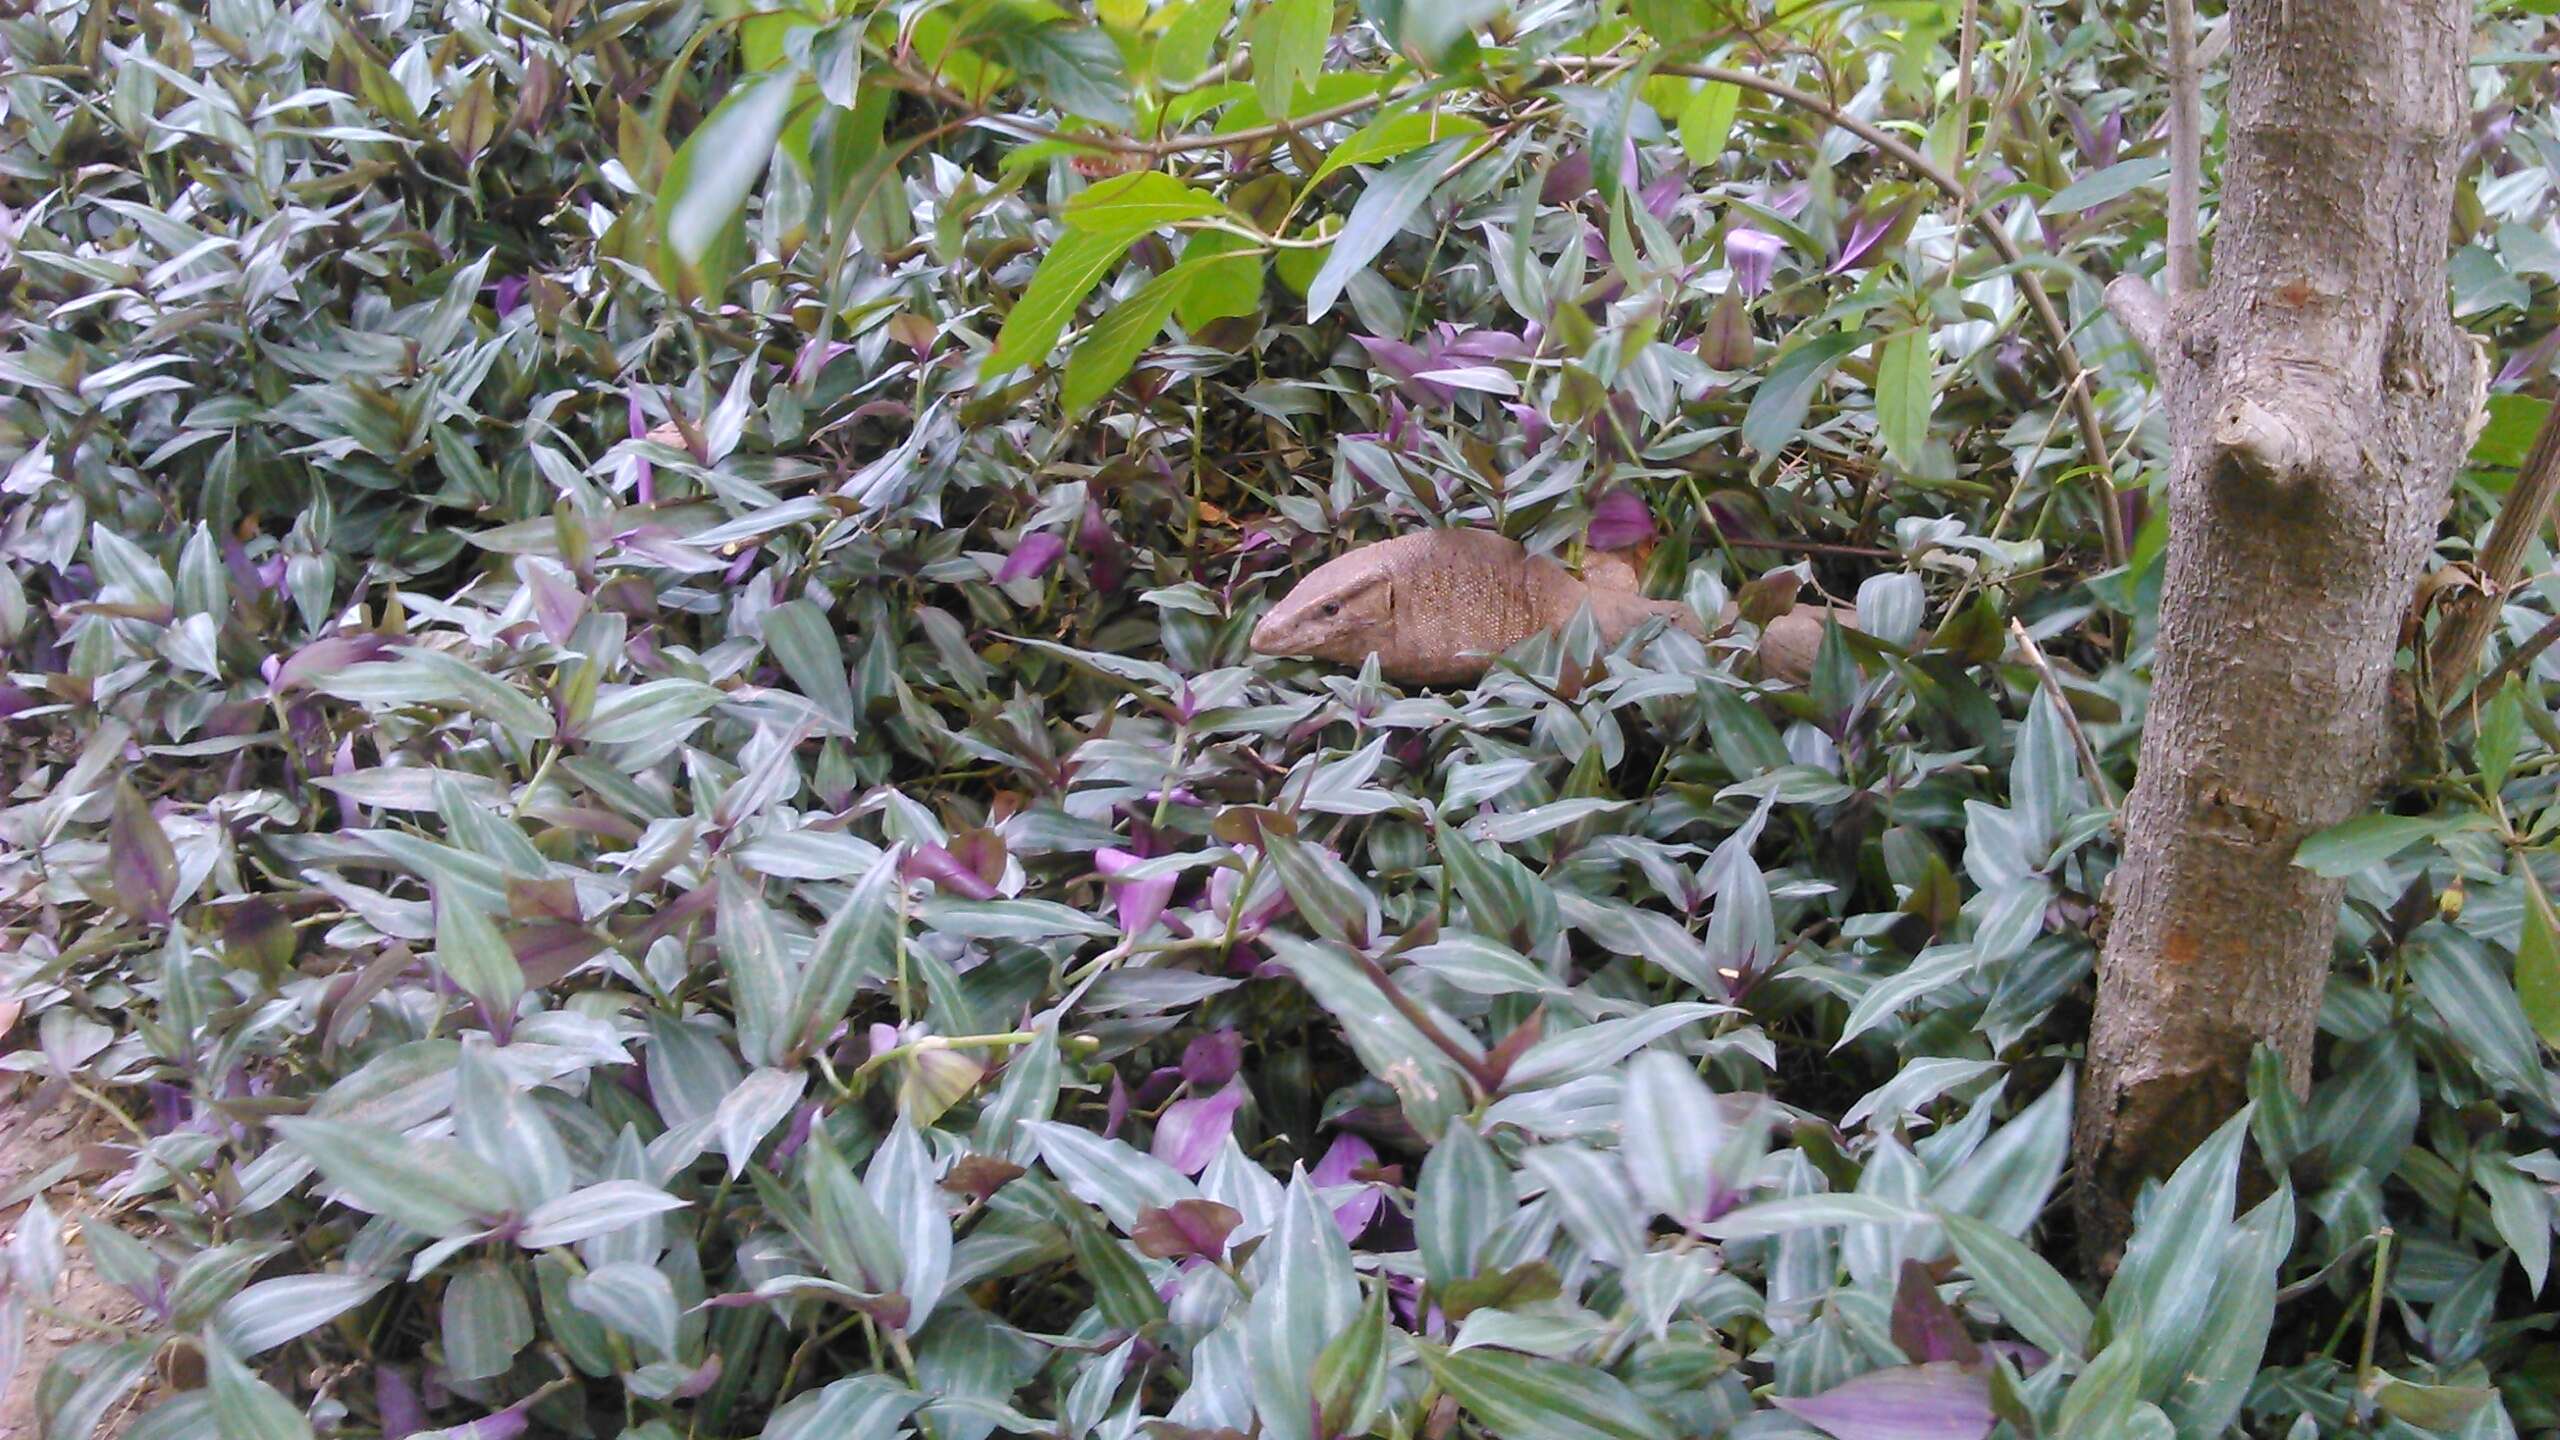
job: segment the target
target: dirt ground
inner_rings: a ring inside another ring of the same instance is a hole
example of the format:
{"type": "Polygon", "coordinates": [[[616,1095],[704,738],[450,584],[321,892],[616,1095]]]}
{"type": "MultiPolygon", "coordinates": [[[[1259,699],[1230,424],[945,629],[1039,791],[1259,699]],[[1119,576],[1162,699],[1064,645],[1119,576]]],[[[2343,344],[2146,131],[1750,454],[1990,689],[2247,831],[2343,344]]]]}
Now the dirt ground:
{"type": "MultiPolygon", "coordinates": [[[[51,1303],[61,1311],[114,1323],[133,1317],[141,1308],[123,1292],[100,1281],[86,1264],[78,1228],[89,1211],[82,1188],[123,1168],[123,1151],[113,1143],[121,1133],[74,1097],[47,1095],[45,1087],[20,1081],[13,1092],[0,1088],[0,1242],[14,1236],[34,1194],[40,1192],[61,1222],[65,1233],[66,1273],[51,1303]]],[[[36,1440],[40,1432],[36,1409],[37,1381],[56,1353],[83,1337],[80,1329],[45,1315],[29,1316],[26,1349],[16,1375],[0,1377],[0,1440],[36,1440]]],[[[114,1437],[139,1406],[130,1402],[111,1413],[97,1434],[114,1437]]]]}

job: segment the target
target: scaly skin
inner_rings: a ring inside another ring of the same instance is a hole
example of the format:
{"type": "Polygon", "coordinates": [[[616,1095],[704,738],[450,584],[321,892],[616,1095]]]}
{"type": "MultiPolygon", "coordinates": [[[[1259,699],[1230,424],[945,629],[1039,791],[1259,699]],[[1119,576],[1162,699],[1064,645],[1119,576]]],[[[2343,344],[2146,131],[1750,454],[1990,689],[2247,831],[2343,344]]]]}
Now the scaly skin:
{"type": "MultiPolygon", "coordinates": [[[[1439,529],[1406,535],[1354,549],[1309,573],[1258,625],[1250,642],[1256,654],[1298,656],[1357,666],[1374,653],[1385,676],[1402,684],[1468,683],[1484,675],[1496,657],[1534,635],[1566,625],[1588,603],[1606,644],[1614,645],[1647,620],[1659,617],[1701,639],[1709,633],[1694,611],[1678,602],[1648,600],[1636,591],[1633,569],[1614,555],[1590,566],[1590,579],[1577,578],[1550,557],[1528,554],[1516,541],[1483,529],[1439,529]]],[[[1821,633],[1821,611],[1807,610],[1780,617],[1763,641],[1772,672],[1795,670],[1796,650],[1806,670],[1821,633]]],[[[1731,606],[1718,623],[1732,620],[1731,606]]]]}

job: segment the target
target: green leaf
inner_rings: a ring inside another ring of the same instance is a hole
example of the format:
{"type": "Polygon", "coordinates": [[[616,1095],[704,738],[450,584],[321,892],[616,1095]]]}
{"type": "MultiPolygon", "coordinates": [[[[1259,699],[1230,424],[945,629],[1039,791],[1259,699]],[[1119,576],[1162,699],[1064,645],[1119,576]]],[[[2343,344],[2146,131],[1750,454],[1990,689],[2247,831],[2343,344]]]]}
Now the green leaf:
{"type": "Polygon", "coordinates": [[[1510,1173],[1491,1146],[1464,1117],[1455,1118],[1424,1161],[1416,1194],[1414,1226],[1427,1277],[1435,1295],[1444,1297],[1450,1287],[1474,1275],[1483,1246],[1519,1208],[1510,1173]]]}
{"type": "Polygon", "coordinates": [[[1084,232],[1070,230],[1043,258],[1025,291],[1006,316],[996,342],[980,371],[990,378],[1027,363],[1045,363],[1054,352],[1059,335],[1083,300],[1136,240],[1138,231],[1084,232]]]}
{"type": "Polygon", "coordinates": [[[1856,331],[1828,335],[1797,343],[1780,355],[1760,382],[1741,426],[1741,439],[1748,449],[1765,460],[1797,439],[1817,386],[1846,356],[1873,342],[1870,332],[1856,331]]]}
{"type": "Polygon", "coordinates": [[[1154,69],[1157,77],[1174,85],[1188,85],[1205,70],[1211,53],[1234,9],[1232,0],[1191,0],[1159,34],[1154,49],[1154,69]]]}
{"type": "Polygon", "coordinates": [[[1357,949],[1364,949],[1378,937],[1381,922],[1376,895],[1332,851],[1289,837],[1273,834],[1266,838],[1269,854],[1298,913],[1324,938],[1357,949]]]}
{"type": "Polygon", "coordinates": [[[1329,1342],[1349,1329],[1359,1314],[1361,1296],[1351,1254],[1330,1210],[1302,1170],[1293,1175],[1276,1224],[1247,1267],[1254,1287],[1246,1339],[1251,1391],[1266,1434],[1277,1440],[1319,1440],[1313,1428],[1316,1370],[1329,1342]]]}
{"type": "Polygon", "coordinates": [[[1322,1432],[1329,1435],[1360,1435],[1368,1433],[1382,1403],[1389,1364],[1386,1285],[1373,1285],[1357,1321],[1334,1336],[1319,1354],[1314,1373],[1314,1391],[1322,1419],[1322,1432]]]}
{"type": "Polygon", "coordinates": [[[1127,127],[1132,119],[1127,97],[1127,81],[1118,47],[1102,27],[1063,19],[1054,23],[1011,26],[993,36],[989,47],[1002,62],[1022,74],[1064,112],[1117,128],[1127,127]]]}
{"type": "Polygon", "coordinates": [[[728,258],[737,243],[737,226],[748,198],[764,174],[791,113],[801,78],[796,72],[784,71],[750,78],[732,90],[676,152],[659,193],[661,243],[679,293],[688,300],[706,300],[725,292],[729,281],[728,258]]]}
{"type": "MultiPolygon", "coordinates": [[[[2209,1303],[2213,1279],[2223,1262],[2233,1229],[2232,1214],[2241,1157],[2252,1109],[2245,1105],[2179,1165],[2138,1224],[2099,1310],[2111,1352],[2138,1338],[2137,1348],[2148,1356],[2138,1394],[2162,1393],[2209,1303]]],[[[2107,1362],[2103,1353],[2093,1364],[2093,1371],[2107,1362]]]]}
{"type": "Polygon", "coordinates": [[[808,599],[795,599],[767,610],[761,620],[765,645],[803,695],[807,696],[841,735],[853,735],[858,719],[841,640],[823,609],[808,599]]]}
{"type": "Polygon", "coordinates": [[[1210,195],[1163,172],[1149,170],[1101,181],[1074,196],[1066,205],[1061,218],[1069,231],[1097,235],[1121,235],[1130,239],[1182,221],[1225,215],[1226,207],[1210,195]]]}
{"type": "Polygon", "coordinates": [[[1262,303],[1265,269],[1263,253],[1249,240],[1230,231],[1205,229],[1192,232],[1181,257],[1181,267],[1190,277],[1174,300],[1174,315],[1186,331],[1195,331],[1215,320],[1254,314],[1262,303]]]}
{"type": "Polygon", "coordinates": [[[2515,988],[2524,1016],[2545,1045],[2560,1047],[2560,917],[2529,865],[2521,857],[2515,862],[2521,874],[2526,902],[2521,935],[2515,957],[2515,988]]]}
{"type": "Polygon", "coordinates": [[[511,1015],[525,988],[525,977],[513,951],[488,916],[464,896],[440,886],[435,888],[436,945],[433,960],[460,988],[496,1016],[511,1015]]]}
{"type": "Polygon", "coordinates": [[[1875,400],[1879,433],[1893,462],[1907,469],[1916,467],[1926,442],[1934,398],[1933,376],[1927,331],[1914,329],[1901,332],[1886,342],[1879,364],[1875,400]]]}
{"type": "Polygon", "coordinates": [[[2116,1440],[2127,1433],[2143,1393],[2146,1362],[2142,1331],[2128,1332],[2108,1345],[2073,1382],[2064,1396],[2053,1434],[2056,1440],[2116,1440]]]}
{"type": "Polygon", "coordinates": [[[2521,682],[2509,679],[2481,710],[2475,754],[2485,789],[2492,792],[2499,790],[2510,772],[2520,741],[2524,722],[2521,682]]]}
{"type": "Polygon", "coordinates": [[[1070,355],[1061,379],[1060,405],[1065,418],[1075,419],[1110,391],[1124,378],[1146,346],[1161,333],[1178,299],[1212,262],[1207,260],[1181,263],[1150,281],[1095,323],[1070,355]]]}
{"type": "Polygon", "coordinates": [[[521,1350],[534,1339],[533,1317],[520,1280],[512,1270],[497,1262],[484,1260],[461,1268],[448,1280],[441,1305],[439,1326],[444,1342],[447,1368],[458,1380],[485,1381],[505,1374],[521,1350]]]}
{"type": "Polygon", "coordinates": [[[2369,814],[2354,818],[2308,837],[2298,849],[2293,863],[2326,878],[2339,879],[2357,875],[2421,841],[2437,837],[2460,824],[2442,817],[2369,814]]]}
{"type": "Polygon", "coordinates": [[[2471,465],[2509,470],[2521,468],[2552,406],[2552,402],[2522,393],[2490,395],[2486,405],[2489,418],[2469,457],[2471,465]]]}
{"type": "Polygon", "coordinates": [[[786,1052],[802,1056],[824,1043],[847,1012],[861,983],[894,975],[904,924],[898,853],[893,850],[884,853],[858,881],[814,941],[799,980],[784,1031],[786,1052]]]}
{"type": "Polygon", "coordinates": [[[1417,1339],[1411,1344],[1436,1382],[1490,1432],[1504,1440],[1556,1440],[1557,1436],[1598,1437],[1602,1440],[1671,1440],[1674,1432],[1642,1398],[1613,1376],[1598,1368],[1487,1348],[1449,1350],[1417,1339]]]}
{"type": "Polygon", "coordinates": [[[1253,86],[1266,114],[1276,119],[1295,119],[1297,97],[1319,72],[1332,24],[1335,0],[1259,0],[1246,22],[1245,35],[1253,60],[1253,86]]]}
{"type": "Polygon", "coordinates": [[[1694,165],[1708,165],[1720,158],[1727,147],[1743,94],[1738,87],[1724,82],[1710,81],[1700,83],[1678,115],[1678,132],[1684,155],[1694,165]]]}
{"type": "Polygon", "coordinates": [[[1455,112],[1436,109],[1428,111],[1401,110],[1377,117],[1333,148],[1302,188],[1302,197],[1332,175],[1353,166],[1378,164],[1447,138],[1483,134],[1482,123],[1455,112]]]}
{"type": "Polygon", "coordinates": [[[1367,266],[1423,206],[1439,181],[1441,171],[1464,140],[1454,139],[1431,145],[1376,172],[1348,214],[1324,262],[1307,288],[1308,321],[1318,320],[1328,313],[1353,275],[1367,266]]]}
{"type": "Polygon", "coordinates": [[[222,1303],[211,1320],[212,1331],[238,1356],[255,1356],[301,1336],[366,1302],[389,1283],[383,1276],[318,1273],[278,1277],[249,1286],[222,1303]]]}
{"type": "Polygon", "coordinates": [[[219,1440],[312,1440],[313,1430],[305,1414],[255,1374],[221,1342],[208,1336],[202,1344],[219,1440]]]}
{"type": "Polygon", "coordinates": [[[1630,10],[1638,25],[1655,39],[1666,45],[1676,45],[1708,33],[1714,18],[1703,0],[1631,0],[1630,10]]]}
{"type": "Polygon", "coordinates": [[[2076,1357],[2085,1353],[2093,1320],[2090,1309],[2059,1272],[2024,1244],[1983,1221],[1956,1211],[1941,1210],[1937,1217],[1966,1274],[2020,1336],[2053,1354],[2076,1357]]]}
{"type": "Polygon", "coordinates": [[[414,1139],[374,1124],[289,1116],[273,1122],[281,1134],[316,1165],[327,1182],[359,1209],[391,1218],[426,1235],[448,1238],[476,1233],[508,1208],[510,1193],[504,1177],[455,1142],[437,1139],[414,1139]]]}
{"type": "Polygon", "coordinates": [[[2168,173],[2168,157],[2156,155],[2122,161],[2072,183],[2048,198],[2039,209],[2040,214],[2051,216],[2079,213],[2122,197],[2168,173]]]}
{"type": "Polygon", "coordinates": [[[2279,1183],[2278,1190],[2237,1223],[2215,1276],[2204,1319],[2187,1343],[2185,1372],[2158,1401],[2176,1435],[2224,1435],[2235,1422],[2262,1361],[2275,1318],[2280,1266],[2293,1247],[2295,1200],[2289,1183],[2279,1183]]]}

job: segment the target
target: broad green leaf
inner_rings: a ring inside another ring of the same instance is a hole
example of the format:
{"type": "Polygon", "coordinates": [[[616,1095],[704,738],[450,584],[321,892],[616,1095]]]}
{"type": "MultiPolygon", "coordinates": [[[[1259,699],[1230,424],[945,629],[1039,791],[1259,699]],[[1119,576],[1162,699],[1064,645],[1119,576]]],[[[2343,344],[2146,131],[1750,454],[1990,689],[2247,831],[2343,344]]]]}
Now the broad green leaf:
{"type": "Polygon", "coordinates": [[[686,1202],[652,1185],[632,1180],[607,1180],[570,1192],[531,1211],[516,1239],[526,1250],[573,1244],[612,1233],[647,1217],[685,1207],[686,1202]]]}
{"type": "Polygon", "coordinates": [[[1060,406],[1066,418],[1076,418],[1118,385],[1148,344],[1161,333],[1178,300],[1214,261],[1184,261],[1151,280],[1097,321],[1071,354],[1061,377],[1060,406]]]}
{"type": "Polygon", "coordinates": [[[763,175],[790,115],[801,78],[793,71],[780,71],[746,80],[733,89],[679,148],[660,188],[661,242],[679,288],[687,299],[707,300],[724,293],[730,280],[726,260],[736,247],[738,223],[749,195],[763,175]]]}
{"type": "Polygon", "coordinates": [[[1832,1193],[1816,1193],[1748,1204],[1700,1227],[1703,1233],[1722,1240],[1735,1241],[1787,1234],[1802,1230],[1861,1225],[1909,1226],[1925,1222],[1926,1216],[1904,1206],[1872,1196],[1832,1193]]]}
{"type": "Polygon", "coordinates": [[[1194,230],[1185,246],[1179,269],[1189,274],[1174,301],[1174,316],[1186,331],[1194,331],[1217,320],[1254,314],[1262,304],[1265,275],[1265,257],[1248,239],[1226,230],[1194,230]]]}
{"type": "Polygon", "coordinates": [[[436,941],[435,960],[456,985],[498,1017],[511,1014],[525,987],[524,975],[511,947],[498,931],[493,921],[465,896],[439,889],[435,905],[436,941]]]}
{"type": "Polygon", "coordinates": [[[566,1290],[572,1304],[635,1343],[644,1361],[673,1361],[679,1344],[680,1314],[670,1278],[657,1267],[624,1261],[598,1266],[586,1275],[570,1282],[566,1290]]]}
{"type": "Polygon", "coordinates": [[[1322,937],[1355,949],[1364,949],[1378,937],[1381,923],[1377,898],[1336,854],[1317,845],[1275,834],[1268,837],[1268,852],[1297,911],[1322,937]]]}
{"type": "Polygon", "coordinates": [[[1725,1137],[1718,1102],[1690,1063],[1662,1050],[1640,1053],[1627,1067],[1620,1125],[1621,1154],[1638,1193],[1653,1211],[1685,1225],[1705,1218],[1711,1197],[1710,1180],[1714,1158],[1725,1137]]]}
{"type": "Polygon", "coordinates": [[[1825,377],[1850,354],[1872,343],[1872,335],[1861,330],[1827,335],[1797,342],[1778,357],[1760,382],[1744,418],[1740,433],[1744,446],[1765,460],[1797,440],[1815,391],[1825,377]]]}
{"type": "Polygon", "coordinates": [[[1411,1344],[1436,1382],[1492,1434],[1504,1440],[1552,1440],[1565,1436],[1603,1440],[1671,1440],[1675,1432],[1644,1400],[1622,1382],[1597,1367],[1484,1348],[1451,1351],[1418,1339],[1411,1344]]]}
{"type": "Polygon", "coordinates": [[[2290,1183],[2280,1183],[2276,1192],[2235,1225],[2224,1258],[2214,1277],[2204,1320],[2187,1344],[2187,1368],[2165,1395],[2155,1396],[2176,1435],[2223,1435],[2235,1423],[2264,1356],[2275,1318],[2281,1265],[2293,1246],[2295,1202],[2290,1183]]]}
{"type": "Polygon", "coordinates": [[[1427,1277],[1436,1295],[1444,1295],[1450,1286],[1473,1275],[1483,1246],[1519,1208],[1510,1173],[1493,1149],[1462,1116],[1453,1120],[1423,1163],[1417,1188],[1414,1226],[1427,1277]]]}
{"type": "Polygon", "coordinates": [[[1225,214],[1227,208],[1211,195],[1161,171],[1145,170],[1099,182],[1068,200],[1061,217],[1070,232],[1104,236],[1121,236],[1131,240],[1167,225],[1225,214]]]}
{"type": "Polygon", "coordinates": [[[798,980],[783,1029],[785,1052],[797,1056],[821,1046],[844,1018],[861,984],[894,975],[905,925],[900,855],[893,850],[884,852],[861,877],[815,939],[798,980]]]}
{"type": "Polygon", "coordinates": [[[203,1348],[216,1427],[220,1440],[312,1440],[313,1430],[304,1413],[250,1370],[228,1347],[208,1337],[203,1348]]]}
{"type": "Polygon", "coordinates": [[[362,1210],[387,1216],[428,1236],[452,1237],[476,1232],[507,1209],[510,1197],[504,1177],[451,1140],[416,1140],[372,1124],[290,1116],[273,1122],[288,1142],[314,1162],[329,1184],[362,1210]]]}
{"type": "MultiPolygon", "coordinates": [[[[2112,1353],[2132,1339],[2146,1359],[2137,1394],[2160,1394],[2204,1315],[2212,1292],[2212,1280],[2224,1261],[2233,1230],[2232,1212],[2251,1109],[2245,1105],[2179,1165],[2138,1224],[2098,1312],[2112,1353]]],[[[2106,1364],[2107,1354],[2100,1355],[2092,1368],[2106,1364]]]]}
{"type": "Polygon", "coordinates": [[[2294,863],[2325,878],[2344,878],[2359,874],[2423,840],[2437,838],[2454,825],[2444,817],[2365,814],[2306,838],[2298,849],[2294,863]]]}
{"type": "Polygon", "coordinates": [[[1313,1429],[1316,1369],[1328,1343],[1352,1325],[1360,1310],[1360,1291],[1350,1252],[1332,1215],[1303,1171],[1293,1174],[1278,1224],[1256,1252],[1248,1268],[1255,1287],[1247,1336],[1252,1392],[1264,1433],[1278,1440],[1320,1440],[1313,1429]]]}
{"type": "Polygon", "coordinates": [[[211,1319],[212,1330],[237,1356],[252,1357],[304,1335],[357,1307],[381,1291],[389,1281],[376,1275],[316,1273],[278,1277],[249,1286],[222,1303],[211,1319]]]}
{"type": "Polygon", "coordinates": [[[444,1341],[447,1368],[458,1380],[483,1381],[505,1374],[520,1351],[536,1337],[530,1308],[520,1278],[510,1267],[494,1261],[482,1261],[460,1268],[448,1279],[441,1304],[439,1329],[444,1341]]]}
{"type": "Polygon", "coordinates": [[[1135,241],[1140,231],[1085,232],[1069,231],[1043,257],[1028,286],[1005,317],[995,345],[981,365],[981,374],[991,378],[1024,364],[1047,363],[1076,308],[1135,241]]]}
{"type": "Polygon", "coordinates": [[[1894,463],[1907,469],[1916,466],[1925,446],[1934,398],[1932,366],[1927,331],[1916,329],[1900,332],[1885,343],[1879,364],[1875,400],[1879,433],[1894,463]]]}
{"type": "Polygon", "coordinates": [[[2094,1316],[2083,1300],[2048,1262],[2017,1240],[1979,1219],[1958,1212],[1941,1210],[1937,1215],[1965,1273],[2021,1337],[2053,1354],[2076,1357],[2085,1353],[2094,1316]]]}
{"type": "Polygon", "coordinates": [[[2065,1394],[2053,1433],[2055,1440],[2113,1440],[2128,1433],[2145,1388],[2146,1359],[2143,1330],[2128,1330],[2105,1347],[2073,1382],[2065,1394]]]}
{"type": "Polygon", "coordinates": [[[761,619],[765,645],[803,695],[808,697],[841,735],[854,734],[857,715],[841,638],[826,614],[812,601],[800,598],[771,608],[761,619]]]}
{"type": "Polygon", "coordinates": [[[1400,110],[1377,117],[1333,148],[1302,188],[1302,194],[1311,191],[1329,177],[1349,167],[1382,163],[1446,138],[1483,134],[1481,122],[1451,111],[1434,109],[1426,111],[1400,110]]]}
{"type": "Polygon", "coordinates": [[[2068,1157],[2073,1099],[2073,1079],[2068,1069],[2043,1095],[2018,1113],[1932,1189],[1931,1198],[1940,1206],[1976,1217],[2007,1235],[2023,1237],[2038,1217],[2059,1180],[2068,1157]]]}
{"type": "Polygon", "coordinates": [[[1715,163],[1726,150],[1742,96],[1740,88],[1723,82],[1700,82],[1677,118],[1678,135],[1685,155],[1692,165],[1706,166],[1715,163]]]}
{"type": "Polygon", "coordinates": [[[1245,36],[1254,57],[1253,83],[1265,113],[1276,118],[1294,118],[1296,95],[1318,75],[1333,21],[1334,0],[1256,0],[1246,21],[1245,36]]]}

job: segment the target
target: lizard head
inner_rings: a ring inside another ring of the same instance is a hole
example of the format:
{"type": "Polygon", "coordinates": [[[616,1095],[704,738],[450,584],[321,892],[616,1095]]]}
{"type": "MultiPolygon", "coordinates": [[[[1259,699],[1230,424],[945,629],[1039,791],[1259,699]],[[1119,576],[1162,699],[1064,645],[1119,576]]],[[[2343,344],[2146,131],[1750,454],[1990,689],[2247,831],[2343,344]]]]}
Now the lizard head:
{"type": "Polygon", "coordinates": [[[1302,657],[1355,665],[1388,646],[1394,624],[1392,576],[1365,549],[1341,556],[1309,573],[1262,620],[1251,635],[1250,648],[1257,655],[1302,657]]]}

